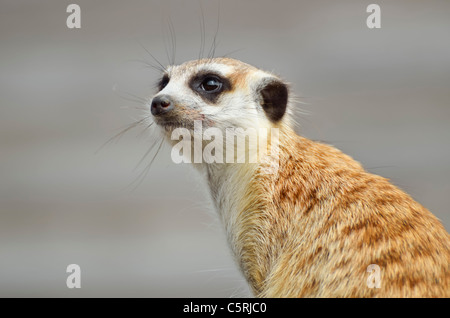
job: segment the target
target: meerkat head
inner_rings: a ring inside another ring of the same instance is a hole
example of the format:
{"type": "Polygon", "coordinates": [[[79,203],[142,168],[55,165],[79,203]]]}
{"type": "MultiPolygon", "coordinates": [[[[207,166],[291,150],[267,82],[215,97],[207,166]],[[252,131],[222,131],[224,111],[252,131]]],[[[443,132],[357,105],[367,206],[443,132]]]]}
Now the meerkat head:
{"type": "Polygon", "coordinates": [[[288,86],[279,77],[234,59],[228,58],[215,58],[190,61],[180,65],[169,66],[158,83],[158,91],[151,101],[150,109],[155,121],[168,135],[176,128],[182,127],[192,130],[194,126],[194,121],[201,121],[203,128],[215,127],[221,129],[225,129],[230,127],[246,129],[250,127],[254,128],[278,126],[282,123],[286,122],[288,101],[288,86]]]}

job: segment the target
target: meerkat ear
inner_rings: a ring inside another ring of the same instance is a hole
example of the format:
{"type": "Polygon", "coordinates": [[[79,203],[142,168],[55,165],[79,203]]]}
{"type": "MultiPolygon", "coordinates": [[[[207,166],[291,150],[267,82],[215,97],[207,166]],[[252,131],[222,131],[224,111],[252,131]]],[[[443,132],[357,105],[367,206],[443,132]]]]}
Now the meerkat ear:
{"type": "Polygon", "coordinates": [[[260,101],[261,105],[270,121],[274,122],[278,122],[284,115],[286,111],[288,100],[288,89],[287,85],[280,80],[276,78],[267,78],[262,81],[260,86],[259,91],[261,97],[260,101]]]}

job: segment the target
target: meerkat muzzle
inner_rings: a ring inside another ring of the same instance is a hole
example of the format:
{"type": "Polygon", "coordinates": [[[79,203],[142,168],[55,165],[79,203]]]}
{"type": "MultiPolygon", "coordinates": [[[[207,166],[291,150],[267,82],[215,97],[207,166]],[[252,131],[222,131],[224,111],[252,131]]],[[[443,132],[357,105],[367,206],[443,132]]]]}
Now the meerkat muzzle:
{"type": "Polygon", "coordinates": [[[152,100],[151,107],[151,112],[153,116],[160,116],[165,114],[171,111],[174,107],[172,102],[169,97],[165,95],[160,95],[162,96],[157,96],[152,100]]]}

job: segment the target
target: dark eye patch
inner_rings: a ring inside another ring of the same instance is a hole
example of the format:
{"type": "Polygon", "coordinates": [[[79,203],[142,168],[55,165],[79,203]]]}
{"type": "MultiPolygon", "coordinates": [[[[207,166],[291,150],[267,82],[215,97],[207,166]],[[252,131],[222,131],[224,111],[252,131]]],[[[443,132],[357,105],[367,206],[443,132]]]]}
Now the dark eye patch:
{"type": "Polygon", "coordinates": [[[229,80],[217,74],[212,73],[208,72],[202,72],[195,75],[190,79],[189,84],[190,88],[207,102],[212,103],[216,103],[219,97],[223,92],[231,90],[231,84],[229,80]]]}
{"type": "Polygon", "coordinates": [[[166,87],[170,80],[169,76],[167,74],[163,74],[165,75],[157,82],[156,86],[158,89],[158,91],[160,91],[166,87]]]}

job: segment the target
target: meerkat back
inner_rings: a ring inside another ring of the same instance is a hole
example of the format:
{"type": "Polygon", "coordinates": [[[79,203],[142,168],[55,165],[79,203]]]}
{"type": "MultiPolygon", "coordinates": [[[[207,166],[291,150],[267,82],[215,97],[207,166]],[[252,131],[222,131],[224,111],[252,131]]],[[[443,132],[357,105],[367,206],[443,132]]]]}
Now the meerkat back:
{"type": "Polygon", "coordinates": [[[278,175],[259,174],[249,192],[271,193],[265,204],[266,208],[263,214],[248,203],[244,210],[256,215],[264,220],[252,220],[248,236],[258,237],[257,233],[263,233],[272,240],[270,244],[254,243],[254,251],[248,250],[252,257],[262,258],[248,267],[249,276],[254,277],[255,294],[259,296],[276,297],[450,297],[450,236],[435,216],[405,193],[394,186],[386,179],[366,172],[349,157],[326,145],[315,143],[300,137],[288,136],[282,154],[278,175]],[[262,263],[270,264],[266,268],[256,265],[262,263]]]}
{"type": "MultiPolygon", "coordinates": [[[[181,65],[170,66],[163,75],[159,84],[159,89],[150,106],[154,119],[170,143],[176,143],[171,137],[175,129],[182,128],[195,137],[196,122],[200,122],[202,129],[215,128],[221,130],[254,128],[258,133],[263,128],[276,129],[278,136],[275,170],[272,159],[253,162],[229,162],[207,161],[196,165],[204,175],[217,211],[224,225],[230,246],[242,272],[256,297],[450,297],[450,236],[433,214],[384,178],[366,172],[358,162],[331,146],[311,141],[296,134],[291,124],[289,89],[286,83],[277,76],[231,58],[215,58],[187,62],[181,65]]],[[[208,144],[202,139],[203,150],[208,144]]]]}

